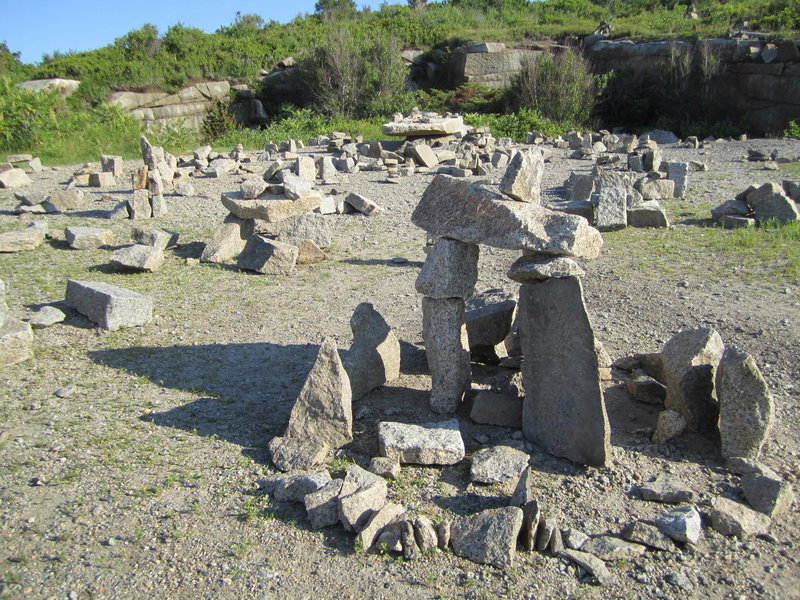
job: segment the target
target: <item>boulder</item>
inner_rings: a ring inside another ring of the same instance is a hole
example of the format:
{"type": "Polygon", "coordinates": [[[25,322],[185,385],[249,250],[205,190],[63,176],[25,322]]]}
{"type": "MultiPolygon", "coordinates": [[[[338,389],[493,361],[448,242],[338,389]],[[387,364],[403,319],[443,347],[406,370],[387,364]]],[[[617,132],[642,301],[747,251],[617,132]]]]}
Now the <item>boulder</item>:
{"type": "Polygon", "coordinates": [[[465,449],[457,418],[441,422],[418,425],[393,422],[382,422],[378,424],[378,440],[381,455],[395,459],[404,464],[439,465],[449,465],[459,463],[465,457],[465,449]]]}
{"type": "Polygon", "coordinates": [[[316,443],[324,444],[334,449],[338,448],[352,440],[352,412],[351,403],[352,397],[349,379],[340,359],[335,342],[332,338],[325,338],[321,343],[317,357],[292,409],[285,435],[290,438],[312,440],[316,443]]]}
{"type": "Polygon", "coordinates": [[[478,275],[479,245],[446,238],[438,238],[433,244],[417,277],[415,284],[417,292],[435,300],[442,300],[448,298],[461,298],[466,299],[473,295],[478,275]]]}
{"type": "Polygon", "coordinates": [[[273,240],[257,235],[253,235],[248,238],[244,248],[237,258],[237,267],[263,274],[274,275],[287,275],[294,269],[297,259],[299,250],[295,245],[273,240]]]}
{"type": "Polygon", "coordinates": [[[488,484],[500,483],[510,479],[518,479],[521,473],[528,467],[529,455],[512,447],[500,445],[479,450],[472,457],[470,476],[472,482],[488,484]]]}
{"type": "Polygon", "coordinates": [[[89,177],[89,186],[103,188],[112,186],[116,183],[114,174],[111,172],[101,172],[99,173],[91,173],[89,177]]]}
{"type": "Polygon", "coordinates": [[[331,453],[331,448],[325,443],[315,440],[275,436],[269,443],[269,448],[274,466],[284,472],[307,470],[316,468],[324,464],[328,459],[331,453]]]}
{"type": "Polygon", "coordinates": [[[775,476],[752,473],[743,476],[740,483],[744,495],[750,505],[756,510],[772,518],[779,516],[789,511],[794,501],[794,494],[790,484],[775,476]]]}
{"type": "Polygon", "coordinates": [[[382,457],[378,456],[371,459],[368,469],[370,472],[390,480],[396,480],[399,476],[401,472],[401,467],[399,461],[392,458],[382,457]]]}
{"type": "Polygon", "coordinates": [[[772,396],[753,358],[730,344],[726,346],[716,374],[715,387],[719,402],[719,418],[718,425],[721,441],[721,450],[723,458],[738,457],[758,459],[771,429],[774,410],[772,396]]]}
{"type": "Polygon", "coordinates": [[[91,227],[72,226],[65,229],[65,237],[67,242],[71,248],[80,250],[87,249],[96,249],[113,243],[113,231],[106,229],[91,227]]]}
{"type": "Polygon", "coordinates": [[[785,223],[800,220],[797,204],[788,197],[779,183],[775,182],[768,182],[746,195],[746,203],[751,207],[758,221],[774,220],[785,223]]]}
{"type": "Polygon", "coordinates": [[[593,211],[593,220],[595,227],[601,231],[608,231],[622,229],[627,226],[627,207],[630,184],[623,175],[612,172],[603,172],[595,178],[595,191],[592,197],[593,211]]]}
{"type": "Polygon", "coordinates": [[[673,193],[675,198],[681,198],[685,197],[688,188],[689,170],[689,164],[685,162],[669,162],[667,166],[667,175],[668,179],[674,182],[674,189],[673,193]]]}
{"type": "Polygon", "coordinates": [[[277,236],[280,241],[297,245],[304,240],[310,240],[320,249],[326,248],[332,243],[333,234],[330,220],[318,213],[304,213],[274,222],[265,224],[259,231],[273,236],[277,236]]]}
{"type": "Polygon", "coordinates": [[[153,303],[151,298],[133,291],[104,283],[72,280],[68,280],[65,300],[66,304],[103,328],[110,331],[114,331],[122,327],[140,326],[152,321],[153,303]]]}
{"type": "Polygon", "coordinates": [[[639,228],[669,228],[669,221],[666,211],[657,200],[648,200],[628,207],[627,212],[627,218],[628,226],[639,228]]]}
{"type": "Polygon", "coordinates": [[[12,168],[1,172],[0,173],[0,188],[19,188],[31,185],[32,181],[31,180],[23,169],[16,168],[12,168]]]}
{"type": "Polygon", "coordinates": [[[43,243],[48,230],[48,225],[46,221],[35,221],[30,223],[24,228],[20,230],[11,231],[0,233],[0,253],[10,253],[34,249],[43,243]]]}
{"type": "Polygon", "coordinates": [[[435,412],[452,413],[459,407],[470,384],[471,376],[470,358],[467,333],[464,321],[464,300],[460,298],[449,298],[436,300],[425,296],[422,301],[423,323],[423,337],[425,344],[427,360],[432,379],[430,405],[435,412]]]}
{"type": "Polygon", "coordinates": [[[70,189],[53,191],[43,205],[49,212],[65,212],[75,210],[82,207],[86,201],[83,191],[75,188],[70,189]]]}
{"type": "Polygon", "coordinates": [[[119,269],[136,271],[153,272],[159,269],[165,260],[164,252],[160,249],[152,246],[148,246],[140,244],[134,244],[117,249],[110,256],[109,261],[112,266],[119,269]]]}
{"type": "Polygon", "coordinates": [[[341,492],[344,480],[336,479],[329,482],[321,488],[305,496],[304,502],[310,524],[313,529],[319,529],[330,526],[335,525],[339,522],[339,509],[338,498],[341,492]]]}
{"type": "Polygon", "coordinates": [[[371,200],[362,195],[350,192],[345,198],[345,203],[347,204],[357,211],[367,216],[370,216],[376,213],[384,211],[384,209],[371,200]]]}
{"type": "Polygon", "coordinates": [[[663,533],[675,541],[687,543],[696,544],[702,534],[702,526],[700,514],[693,505],[685,505],[674,509],[657,517],[656,524],[663,533]]]}
{"type": "Polygon", "coordinates": [[[504,194],[516,200],[538,204],[541,202],[541,183],[544,170],[544,158],[541,149],[536,148],[518,152],[512,157],[498,188],[504,194]]]}
{"type": "Polygon", "coordinates": [[[722,357],[724,345],[718,333],[709,327],[679,332],[668,341],[661,352],[666,379],[667,393],[665,401],[665,408],[680,413],[686,421],[687,428],[691,431],[710,431],[716,427],[718,415],[718,405],[714,390],[714,383],[717,367],[722,357]]]}
{"type": "Polygon", "coordinates": [[[488,564],[500,569],[512,567],[516,557],[516,545],[523,519],[522,509],[516,507],[501,508],[485,510],[475,514],[456,518],[451,527],[451,544],[455,553],[468,559],[483,564],[488,564]]]}
{"type": "Polygon", "coordinates": [[[536,204],[505,201],[483,188],[445,175],[437,175],[428,187],[412,214],[412,222],[433,235],[447,237],[474,244],[484,244],[500,248],[523,250],[589,258],[597,257],[602,246],[602,238],[597,230],[589,226],[585,219],[546,209],[536,204]]]}
{"type": "Polygon", "coordinates": [[[200,262],[223,262],[232,258],[240,253],[244,248],[248,238],[255,233],[255,223],[253,219],[242,219],[230,213],[225,219],[220,227],[206,244],[200,258],[200,262]]]}
{"type": "Polygon", "coordinates": [[[30,324],[19,320],[9,316],[1,315],[5,318],[0,318],[0,367],[10,366],[25,361],[33,356],[33,344],[34,338],[31,326],[30,324]]]}
{"type": "MultiPolygon", "coordinates": [[[[311,240],[307,239],[297,241],[296,245],[298,249],[297,264],[315,264],[323,261],[327,259],[327,255],[311,240]]],[[[285,241],[280,234],[276,239],[279,241],[285,241]]]]}
{"type": "Polygon", "coordinates": [[[582,464],[605,466],[610,458],[610,431],[600,384],[594,334],[583,302],[582,285],[577,277],[550,279],[540,283],[522,285],[520,289],[519,313],[520,330],[524,359],[522,369],[525,391],[525,401],[523,407],[523,431],[526,438],[540,445],[549,452],[582,464]]]}
{"type": "Polygon", "coordinates": [[[718,532],[727,536],[734,536],[741,539],[755,535],[766,535],[771,523],[770,518],[763,514],[749,508],[744,505],[724,497],[717,497],[712,501],[711,522],[711,527],[718,532]]]}
{"type": "Polygon", "coordinates": [[[385,320],[370,303],[361,303],[356,308],[351,318],[350,323],[353,334],[353,342],[343,361],[351,384],[353,401],[358,400],[370,391],[398,378],[400,374],[400,346],[398,340],[385,320]]]}
{"type": "Polygon", "coordinates": [[[240,193],[222,193],[221,198],[222,205],[233,214],[242,219],[253,219],[265,221],[272,223],[297,215],[312,211],[319,208],[322,196],[319,192],[312,190],[307,195],[297,199],[292,199],[287,196],[277,196],[273,198],[260,198],[252,200],[245,200],[240,193]]]}

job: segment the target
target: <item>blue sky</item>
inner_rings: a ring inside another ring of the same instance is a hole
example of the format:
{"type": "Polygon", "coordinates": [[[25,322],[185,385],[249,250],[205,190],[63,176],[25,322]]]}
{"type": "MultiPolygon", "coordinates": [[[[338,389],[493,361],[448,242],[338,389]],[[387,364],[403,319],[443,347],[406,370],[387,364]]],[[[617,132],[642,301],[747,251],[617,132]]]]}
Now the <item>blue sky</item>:
{"type": "MultiPolygon", "coordinates": [[[[5,41],[11,52],[20,52],[22,61],[28,63],[39,62],[43,54],[51,54],[55,51],[81,51],[95,49],[109,44],[126,33],[148,23],[156,25],[161,33],[177,23],[211,32],[233,22],[237,11],[243,14],[259,14],[266,22],[272,19],[282,22],[290,21],[299,14],[313,13],[315,0],[235,0],[228,2],[205,0],[185,1],[167,0],[158,3],[133,0],[27,0],[13,2],[9,0],[0,20],[0,42],[5,41]]],[[[398,0],[355,0],[359,8],[366,6],[376,9],[383,3],[394,4],[406,4],[398,0]]]]}

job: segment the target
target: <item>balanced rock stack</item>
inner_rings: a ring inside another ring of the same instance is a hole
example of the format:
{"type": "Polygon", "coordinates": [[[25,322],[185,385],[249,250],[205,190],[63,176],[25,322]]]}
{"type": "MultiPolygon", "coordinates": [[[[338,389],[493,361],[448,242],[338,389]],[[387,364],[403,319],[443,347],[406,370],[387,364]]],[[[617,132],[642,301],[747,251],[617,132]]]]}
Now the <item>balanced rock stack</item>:
{"type": "Polygon", "coordinates": [[[559,257],[596,258],[602,246],[602,236],[581,217],[552,211],[539,205],[543,157],[539,149],[515,153],[499,188],[510,200],[478,185],[443,175],[435,176],[412,214],[412,222],[437,238],[417,279],[417,290],[423,294],[423,334],[432,379],[431,408],[438,412],[453,412],[460,406],[471,379],[468,339],[464,319],[465,299],[471,295],[477,278],[478,246],[484,244],[499,248],[523,250],[523,256],[511,270],[510,276],[523,284],[520,295],[519,322],[526,367],[523,371],[526,393],[523,411],[523,431],[527,438],[538,443],[552,453],[588,465],[606,465],[609,453],[609,429],[601,394],[594,335],[585,309],[577,264],[559,257]],[[562,366],[570,364],[568,373],[562,366]]]}
{"type": "MultiPolygon", "coordinates": [[[[141,136],[140,143],[144,165],[134,173],[132,177],[133,196],[128,202],[127,207],[129,218],[134,219],[156,218],[166,215],[167,207],[163,192],[171,188],[177,165],[177,159],[162,148],[151,144],[145,136],[141,136]]],[[[115,168],[113,163],[109,162],[107,168],[115,168]]]]}

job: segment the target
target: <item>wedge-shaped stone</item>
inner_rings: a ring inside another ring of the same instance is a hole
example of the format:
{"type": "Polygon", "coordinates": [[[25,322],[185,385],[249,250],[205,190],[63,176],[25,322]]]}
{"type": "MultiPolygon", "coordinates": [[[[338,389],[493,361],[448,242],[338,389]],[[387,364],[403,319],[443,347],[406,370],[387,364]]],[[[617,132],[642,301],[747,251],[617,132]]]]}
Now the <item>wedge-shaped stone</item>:
{"type": "Polygon", "coordinates": [[[577,564],[595,577],[601,585],[609,585],[614,583],[616,579],[608,569],[603,561],[595,556],[589,553],[576,550],[564,549],[558,554],[577,564]]]}
{"type": "Polygon", "coordinates": [[[370,391],[398,378],[400,373],[400,345],[395,335],[385,320],[370,303],[361,303],[356,308],[349,322],[353,333],[353,342],[343,361],[351,383],[353,400],[359,399],[370,391]]]}
{"type": "Polygon", "coordinates": [[[674,542],[654,525],[640,521],[635,521],[626,526],[622,532],[622,537],[632,542],[645,545],[658,550],[669,551],[675,551],[676,548],[674,542]]]}
{"type": "Polygon", "coordinates": [[[680,332],[666,343],[661,353],[663,361],[667,390],[665,408],[679,413],[683,416],[690,431],[710,431],[717,425],[718,405],[714,390],[714,381],[717,367],[722,357],[724,345],[718,333],[709,327],[680,332]]]}
{"type": "Polygon", "coordinates": [[[346,530],[358,533],[364,529],[372,515],[386,504],[387,489],[385,481],[364,486],[352,481],[345,480],[338,498],[338,518],[346,530]]]}
{"type": "Polygon", "coordinates": [[[77,209],[81,207],[85,204],[85,196],[82,190],[73,188],[66,190],[57,190],[51,193],[49,197],[43,204],[48,212],[64,212],[77,209]]]}
{"type": "Polygon", "coordinates": [[[305,496],[304,502],[308,518],[313,529],[318,529],[329,526],[336,525],[339,521],[338,495],[340,495],[343,483],[342,479],[336,479],[329,482],[322,488],[305,496]]]}
{"type": "Polygon", "coordinates": [[[326,444],[319,441],[276,436],[269,442],[269,448],[273,464],[280,470],[284,472],[313,469],[322,465],[327,461],[331,453],[331,448],[326,444]]]}
{"type": "Polygon", "coordinates": [[[376,213],[382,212],[384,209],[371,200],[362,195],[355,193],[349,193],[345,199],[345,203],[347,204],[357,211],[367,216],[370,216],[376,213]]]}
{"type": "Polygon", "coordinates": [[[406,508],[400,504],[390,503],[386,503],[379,509],[372,514],[364,527],[356,537],[356,544],[361,546],[365,550],[369,550],[375,543],[383,528],[406,512],[406,508]]]}
{"type": "Polygon", "coordinates": [[[0,172],[0,188],[17,188],[31,185],[32,182],[24,170],[17,168],[13,168],[0,172]]]}
{"type": "Polygon", "coordinates": [[[138,227],[133,230],[132,235],[136,243],[155,247],[163,250],[177,247],[178,244],[179,234],[176,232],[164,229],[157,229],[146,227],[138,227]]]}
{"type": "Polygon", "coordinates": [[[656,524],[663,533],[675,541],[696,544],[702,534],[702,526],[700,514],[693,505],[685,505],[674,509],[657,517],[656,524]]]}
{"type": "Polygon", "coordinates": [[[113,231],[106,229],[91,227],[74,226],[65,228],[65,238],[70,247],[74,249],[95,249],[106,245],[110,245],[113,241],[113,231]]]}
{"type": "Polygon", "coordinates": [[[242,219],[230,213],[224,220],[223,224],[206,244],[200,258],[201,262],[223,262],[232,258],[237,255],[244,249],[248,238],[255,233],[255,221],[251,219],[242,219]]]}
{"type": "Polygon", "coordinates": [[[782,515],[789,510],[794,501],[794,495],[791,484],[784,481],[779,477],[753,473],[742,476],[741,487],[745,497],[750,505],[756,510],[772,518],[782,515]]]}
{"type": "Polygon", "coordinates": [[[317,358],[296,401],[291,413],[285,436],[298,439],[309,439],[319,443],[323,443],[335,449],[352,440],[352,421],[351,392],[349,380],[339,357],[335,342],[332,338],[325,338],[320,346],[317,358]]]}
{"type": "Polygon", "coordinates": [[[730,344],[726,346],[715,377],[716,391],[719,401],[719,419],[718,424],[721,441],[721,450],[723,458],[738,457],[758,459],[771,429],[774,411],[772,395],[753,358],[730,344]]]}
{"type": "Polygon", "coordinates": [[[133,291],[104,283],[68,280],[65,300],[66,304],[103,328],[112,331],[125,327],[140,326],[152,320],[153,303],[151,298],[133,291]]]}
{"type": "Polygon", "coordinates": [[[762,535],[767,533],[771,523],[769,517],[735,501],[722,497],[717,497],[712,502],[711,527],[723,535],[744,538],[755,535],[762,535]]]}
{"type": "Polygon", "coordinates": [[[165,260],[164,252],[160,249],[152,246],[148,246],[140,244],[126,246],[114,251],[111,255],[109,261],[111,265],[119,269],[139,271],[153,272],[159,269],[165,260]]]}
{"type": "Polygon", "coordinates": [[[610,458],[610,431],[600,384],[594,334],[583,300],[582,287],[579,279],[570,277],[547,280],[541,283],[522,285],[520,289],[519,314],[521,338],[524,358],[522,370],[526,395],[523,410],[523,431],[527,439],[539,444],[549,452],[581,464],[604,466],[610,458]]]}
{"type": "Polygon", "coordinates": [[[152,206],[150,200],[150,195],[147,189],[134,189],[132,197],[128,199],[128,209],[131,219],[135,220],[142,219],[148,219],[152,217],[152,206]]]}
{"type": "Polygon", "coordinates": [[[416,291],[425,296],[438,300],[448,298],[461,298],[466,299],[473,295],[478,275],[479,245],[446,238],[438,238],[434,243],[419,273],[415,283],[416,291]]]}
{"type": "Polygon", "coordinates": [[[250,200],[244,199],[239,192],[223,193],[221,199],[223,206],[236,216],[242,219],[255,219],[270,222],[275,222],[293,216],[312,211],[319,207],[322,196],[319,192],[312,190],[306,195],[297,199],[292,199],[286,196],[277,196],[273,198],[262,198],[250,200]]]}
{"type": "Polygon", "coordinates": [[[470,384],[471,376],[470,357],[467,332],[464,322],[464,300],[460,298],[450,298],[438,300],[424,297],[422,301],[423,323],[423,338],[425,343],[427,360],[432,379],[430,403],[432,410],[441,413],[452,413],[459,407],[470,384]]]}
{"type": "Polygon", "coordinates": [[[412,215],[412,222],[433,235],[447,237],[474,244],[484,244],[500,248],[525,250],[554,254],[591,258],[598,257],[603,242],[600,233],[589,225],[585,219],[575,216],[549,210],[538,205],[504,200],[482,187],[445,175],[437,175],[426,190],[412,215]]]}
{"type": "Polygon", "coordinates": [[[331,478],[327,470],[322,470],[309,473],[299,473],[287,476],[282,476],[275,488],[272,494],[274,500],[292,502],[304,502],[306,495],[316,492],[324,487],[331,482],[331,478]]]}
{"type": "Polygon", "coordinates": [[[21,230],[12,231],[0,233],[0,252],[8,253],[34,249],[43,243],[48,230],[48,226],[46,221],[34,221],[21,230]]]}
{"type": "Polygon", "coordinates": [[[380,452],[382,456],[396,459],[405,464],[438,465],[447,465],[459,463],[465,457],[465,449],[457,418],[442,422],[419,425],[393,422],[381,422],[378,426],[378,437],[380,452]]]}
{"type": "Polygon", "coordinates": [[[19,320],[9,316],[0,315],[0,349],[0,367],[4,367],[22,362],[33,356],[33,344],[34,338],[31,326],[30,324],[19,320]]]}
{"type": "Polygon", "coordinates": [[[523,510],[517,507],[505,507],[503,508],[485,510],[475,514],[456,518],[452,525],[450,542],[455,553],[468,559],[483,564],[488,564],[501,569],[513,566],[516,556],[516,547],[523,520],[523,510]]]}
{"type": "Polygon", "coordinates": [[[544,158],[540,149],[535,148],[530,150],[517,152],[512,158],[501,181],[499,188],[501,192],[518,201],[540,204],[541,200],[541,182],[544,169],[544,158]]]}
{"type": "Polygon", "coordinates": [[[411,149],[412,156],[417,164],[431,169],[435,167],[439,163],[439,159],[429,145],[425,144],[417,144],[411,149]]]}
{"type": "Polygon", "coordinates": [[[237,264],[239,268],[257,272],[263,274],[276,275],[280,274],[285,275],[289,273],[294,269],[300,249],[295,245],[273,240],[257,235],[253,235],[248,238],[244,248],[237,258],[237,264]]]}

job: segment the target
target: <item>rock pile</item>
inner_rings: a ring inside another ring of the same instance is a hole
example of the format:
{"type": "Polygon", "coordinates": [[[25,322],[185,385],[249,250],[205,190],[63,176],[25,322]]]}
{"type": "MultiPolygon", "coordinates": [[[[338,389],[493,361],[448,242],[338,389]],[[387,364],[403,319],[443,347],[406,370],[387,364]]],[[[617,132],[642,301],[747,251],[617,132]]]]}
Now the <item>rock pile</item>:
{"type": "Polygon", "coordinates": [[[800,201],[800,184],[795,181],[784,180],[781,185],[772,181],[759,186],[752,185],[740,193],[733,200],[728,200],[711,210],[711,216],[727,229],[742,227],[748,227],[772,221],[784,223],[800,220],[800,211],[797,206],[800,201]]]}

